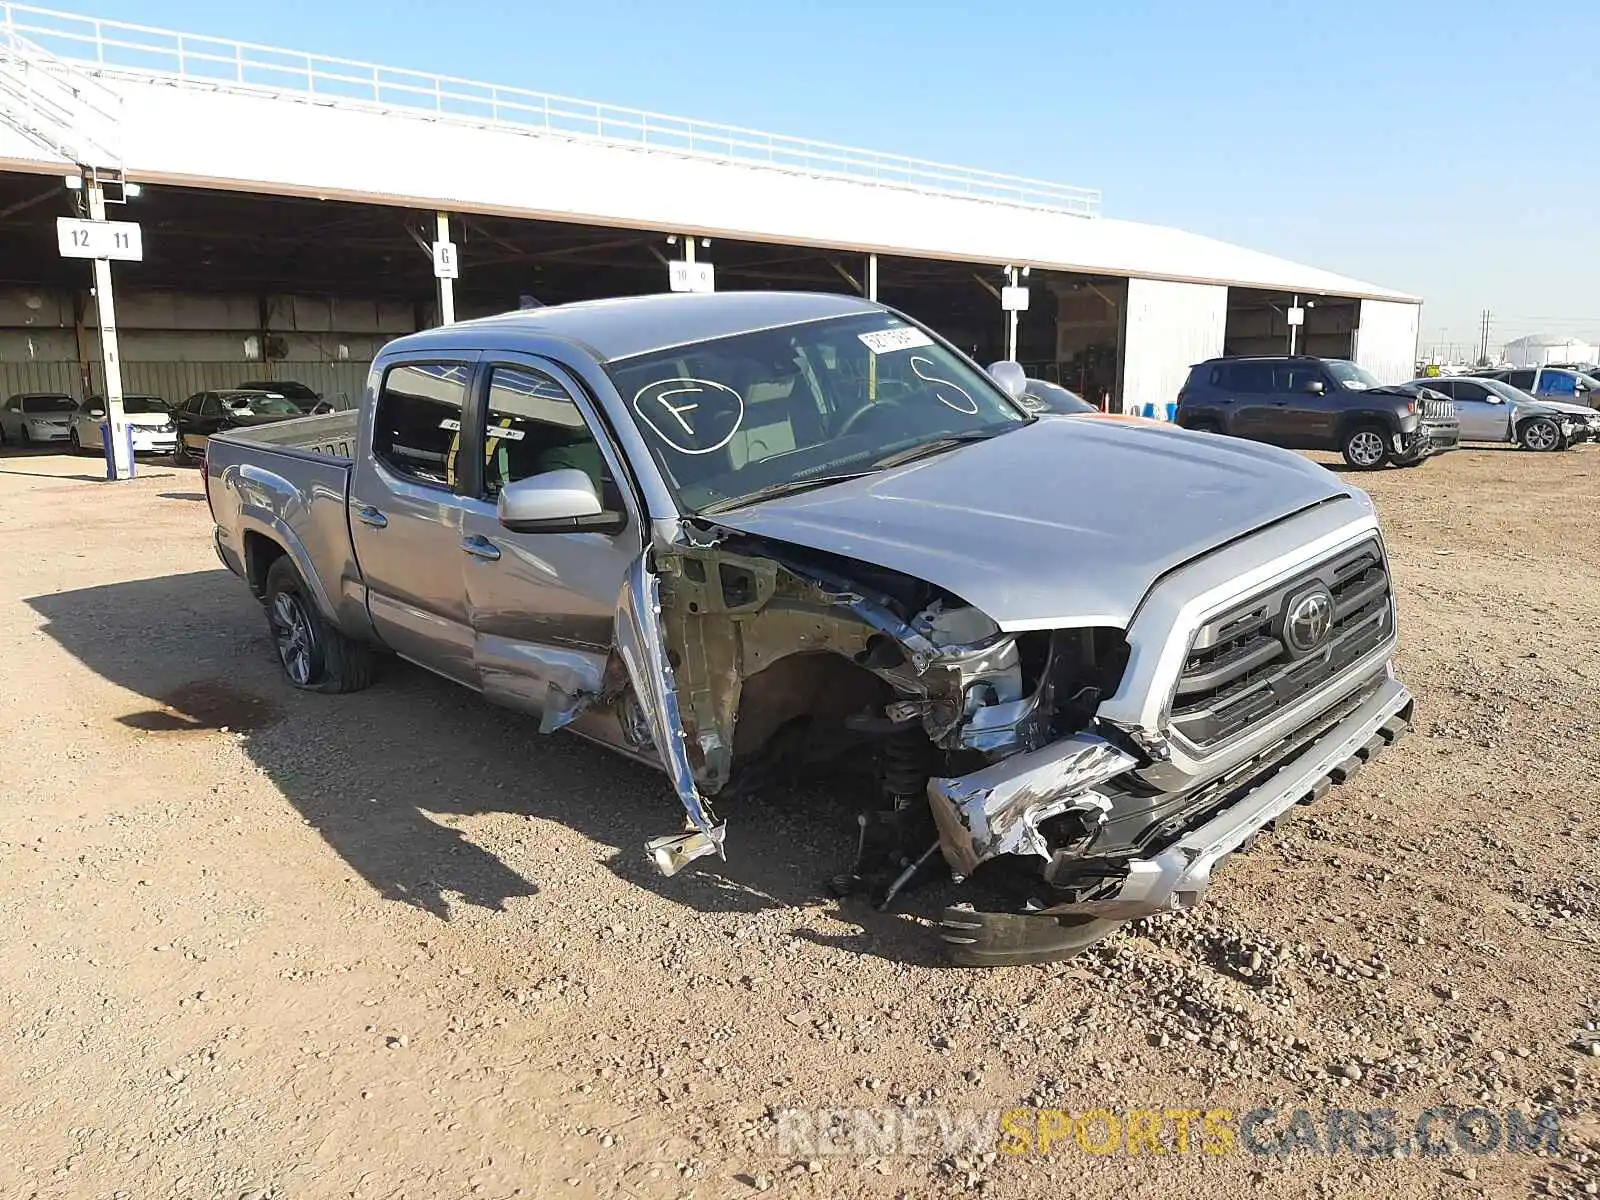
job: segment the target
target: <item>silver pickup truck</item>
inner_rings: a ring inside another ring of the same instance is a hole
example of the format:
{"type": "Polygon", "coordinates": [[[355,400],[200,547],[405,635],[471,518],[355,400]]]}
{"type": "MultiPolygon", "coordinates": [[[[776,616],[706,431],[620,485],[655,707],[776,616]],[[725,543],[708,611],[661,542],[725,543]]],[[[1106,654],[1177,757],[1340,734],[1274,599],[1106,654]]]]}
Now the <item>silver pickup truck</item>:
{"type": "Polygon", "coordinates": [[[642,297],[554,307],[438,328],[391,342],[373,363],[360,410],[213,436],[204,467],[218,554],[263,603],[279,659],[294,686],[338,693],[367,686],[376,652],[391,652],[538,719],[543,733],[565,728],[665,770],[687,819],[647,848],[663,872],[723,850],[741,794],[814,761],[874,768],[880,801],[862,816],[854,861],[835,883],[887,905],[904,887],[946,868],[973,901],[945,909],[940,932],[959,963],[1038,961],[1072,954],[1130,918],[1184,909],[1200,900],[1217,865],[1294,807],[1314,800],[1407,730],[1413,700],[1393,675],[1395,609],[1385,550],[1370,500],[1330,472],[1286,451],[1147,423],[1029,412],[1015,363],[983,371],[932,331],[878,304],[830,294],[729,293],[642,297]]]}

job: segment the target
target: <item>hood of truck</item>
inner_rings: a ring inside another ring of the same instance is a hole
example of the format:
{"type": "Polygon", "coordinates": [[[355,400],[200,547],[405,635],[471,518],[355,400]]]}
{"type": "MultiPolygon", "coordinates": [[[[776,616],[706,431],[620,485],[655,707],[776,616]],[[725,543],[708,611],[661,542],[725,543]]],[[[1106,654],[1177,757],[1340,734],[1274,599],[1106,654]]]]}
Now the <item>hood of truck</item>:
{"type": "Polygon", "coordinates": [[[731,529],[878,564],[931,583],[978,607],[1007,631],[1099,625],[1126,628],[1143,597],[1163,574],[1222,545],[1312,506],[1342,498],[1365,505],[1365,497],[1329,471],[1295,454],[1242,440],[1160,426],[1047,416],[1015,431],[899,468],[718,514],[716,522],[731,529]]]}

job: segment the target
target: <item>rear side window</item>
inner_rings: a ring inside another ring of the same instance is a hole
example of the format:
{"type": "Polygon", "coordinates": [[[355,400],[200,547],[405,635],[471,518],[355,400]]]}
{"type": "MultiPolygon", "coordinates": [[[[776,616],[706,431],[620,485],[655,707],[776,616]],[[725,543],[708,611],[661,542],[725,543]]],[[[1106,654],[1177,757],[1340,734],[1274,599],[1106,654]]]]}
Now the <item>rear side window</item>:
{"type": "Polygon", "coordinates": [[[1224,374],[1224,386],[1233,392],[1252,394],[1271,393],[1274,389],[1274,373],[1273,364],[1266,362],[1241,362],[1228,365],[1224,374]]]}
{"type": "Polygon", "coordinates": [[[469,367],[463,364],[419,363],[393,366],[386,374],[374,410],[373,456],[392,471],[423,484],[449,489],[454,483],[469,367]]]}
{"type": "Polygon", "coordinates": [[[1518,370],[1510,373],[1506,380],[1511,386],[1530,391],[1533,385],[1535,372],[1531,370],[1518,370]]]}

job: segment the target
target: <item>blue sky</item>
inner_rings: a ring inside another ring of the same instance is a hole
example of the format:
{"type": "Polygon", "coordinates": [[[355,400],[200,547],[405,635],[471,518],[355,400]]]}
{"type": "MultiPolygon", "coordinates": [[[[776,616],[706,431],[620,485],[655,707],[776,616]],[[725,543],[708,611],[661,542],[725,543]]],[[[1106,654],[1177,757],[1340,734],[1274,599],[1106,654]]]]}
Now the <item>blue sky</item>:
{"type": "Polygon", "coordinates": [[[1329,4],[1266,3],[1259,0],[1018,0],[996,3],[704,0],[667,5],[597,0],[576,4],[380,3],[375,0],[277,0],[271,5],[220,5],[199,0],[63,0],[63,6],[96,15],[446,73],[1100,188],[1107,214],[1179,226],[1426,296],[1423,341],[1475,343],[1480,309],[1493,310],[1497,338],[1539,330],[1600,340],[1600,4],[1593,0],[1530,0],[1520,5],[1469,0],[1342,0],[1329,4]]]}

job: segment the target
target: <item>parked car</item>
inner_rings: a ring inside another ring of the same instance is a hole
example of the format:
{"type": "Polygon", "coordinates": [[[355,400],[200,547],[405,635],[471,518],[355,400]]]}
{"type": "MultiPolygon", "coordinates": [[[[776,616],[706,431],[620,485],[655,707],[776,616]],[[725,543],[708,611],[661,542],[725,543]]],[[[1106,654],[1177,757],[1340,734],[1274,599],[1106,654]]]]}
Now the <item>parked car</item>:
{"type": "MultiPolygon", "coordinates": [[[[176,429],[172,408],[160,397],[126,393],[123,397],[123,411],[133,434],[134,453],[172,453],[176,443],[176,429]]],[[[102,425],[106,417],[104,396],[95,395],[90,397],[77,407],[72,416],[68,440],[75,452],[88,450],[104,453],[102,425]]]]}
{"type": "Polygon", "coordinates": [[[1580,405],[1541,400],[1500,380],[1485,378],[1447,377],[1418,379],[1412,382],[1450,397],[1455,407],[1463,441],[1511,443],[1536,452],[1563,449],[1580,442],[1600,440],[1600,412],[1580,405]]]}
{"type": "Polygon", "coordinates": [[[1028,411],[1068,415],[1099,414],[1100,410],[1068,388],[1043,380],[1028,378],[1023,393],[1018,402],[1028,411]]]}
{"type": "Polygon", "coordinates": [[[176,438],[174,461],[188,463],[196,452],[203,452],[210,437],[219,432],[234,428],[268,424],[304,417],[306,413],[283,396],[272,392],[229,389],[196,393],[175,410],[176,438]]]}
{"type": "Polygon", "coordinates": [[[1447,398],[1428,394],[1412,384],[1385,385],[1350,361],[1297,356],[1268,357],[1228,357],[1209,360],[1194,366],[1178,397],[1177,423],[1185,428],[1229,435],[1297,450],[1338,450],[1352,468],[1375,469],[1391,464],[1411,467],[1442,451],[1455,448],[1460,428],[1447,398]]]}
{"type": "Polygon", "coordinates": [[[0,444],[28,444],[68,441],[71,418],[78,404],[71,396],[59,393],[23,393],[10,396],[0,408],[0,444]]]}
{"type": "Polygon", "coordinates": [[[1580,404],[1593,409],[1600,401],[1600,380],[1584,372],[1568,368],[1543,367],[1539,368],[1509,368],[1498,371],[1492,376],[1542,400],[1552,400],[1580,404]]]}
{"type": "Polygon", "coordinates": [[[283,396],[306,414],[333,411],[334,406],[307,385],[296,381],[281,380],[277,381],[249,381],[238,384],[236,390],[269,392],[283,396]]]}
{"type": "Polygon", "coordinates": [[[219,556],[261,600],[281,667],[296,688],[351,693],[372,681],[375,651],[389,650],[495,700],[664,769],[682,806],[679,829],[646,847],[666,874],[706,854],[739,853],[726,821],[742,793],[817,760],[877,762],[878,803],[863,817],[855,864],[836,882],[882,905],[941,860],[977,902],[945,911],[942,934],[964,963],[1036,962],[1072,954],[1133,917],[1189,908],[1225,858],[1297,804],[1320,797],[1406,730],[1413,700],[1389,667],[1397,643],[1388,562],[1371,500],[1300,455],[1167,426],[1027,413],[1014,380],[1004,386],[915,320],[857,297],[768,292],[645,296],[548,307],[401,337],[378,354],[359,410],[216,435],[204,473],[219,556]]]}

